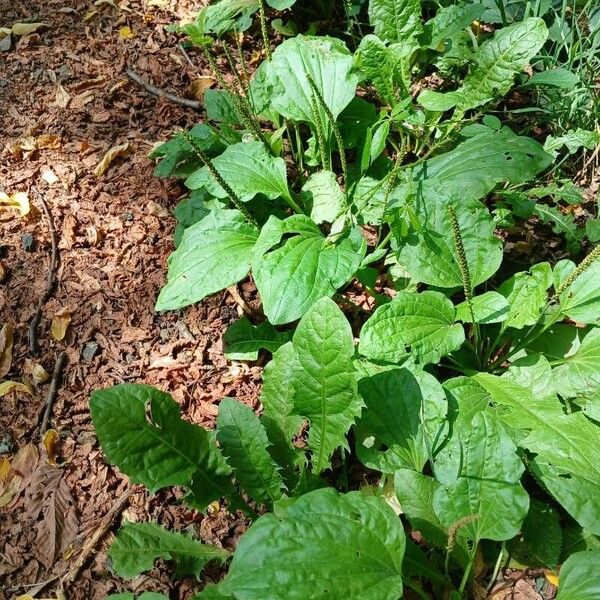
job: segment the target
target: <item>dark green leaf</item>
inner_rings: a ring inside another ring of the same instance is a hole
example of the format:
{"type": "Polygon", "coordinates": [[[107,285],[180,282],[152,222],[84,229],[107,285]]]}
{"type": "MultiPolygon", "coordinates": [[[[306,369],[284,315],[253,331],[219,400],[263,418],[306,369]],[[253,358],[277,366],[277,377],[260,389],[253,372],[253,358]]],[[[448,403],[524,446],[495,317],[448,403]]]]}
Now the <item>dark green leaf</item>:
{"type": "Polygon", "coordinates": [[[229,327],[224,334],[223,339],[225,346],[225,356],[231,360],[254,361],[258,359],[258,354],[260,349],[265,349],[273,353],[281,346],[291,339],[291,332],[278,332],[267,320],[255,326],[244,316],[229,327]]]}

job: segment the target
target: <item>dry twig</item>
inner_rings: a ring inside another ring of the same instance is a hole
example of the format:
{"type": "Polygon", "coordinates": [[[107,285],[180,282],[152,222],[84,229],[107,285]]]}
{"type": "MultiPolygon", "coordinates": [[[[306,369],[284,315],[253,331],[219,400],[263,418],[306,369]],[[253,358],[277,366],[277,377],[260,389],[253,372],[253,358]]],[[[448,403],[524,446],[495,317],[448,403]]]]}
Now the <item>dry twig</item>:
{"type": "Polygon", "coordinates": [[[67,356],[65,352],[61,352],[56,360],[50,387],[47,397],[45,407],[45,411],[42,420],[40,430],[42,436],[44,435],[48,428],[51,413],[57,393],[62,372],[67,360],[67,356]]]}
{"type": "Polygon", "coordinates": [[[171,102],[197,110],[201,110],[202,106],[200,102],[180,97],[176,95],[156,87],[143,79],[143,78],[130,69],[126,69],[125,72],[130,79],[142,87],[151,94],[159,97],[163,97],[171,101],[171,102]]]}
{"type": "Polygon", "coordinates": [[[51,244],[51,258],[47,276],[45,290],[40,298],[35,312],[30,322],[29,328],[28,341],[29,350],[36,356],[39,351],[39,346],[37,338],[37,330],[41,318],[43,305],[49,300],[56,281],[56,272],[58,267],[59,257],[56,231],[53,219],[47,204],[42,195],[32,188],[35,196],[41,206],[47,221],[50,234],[51,244]]]}

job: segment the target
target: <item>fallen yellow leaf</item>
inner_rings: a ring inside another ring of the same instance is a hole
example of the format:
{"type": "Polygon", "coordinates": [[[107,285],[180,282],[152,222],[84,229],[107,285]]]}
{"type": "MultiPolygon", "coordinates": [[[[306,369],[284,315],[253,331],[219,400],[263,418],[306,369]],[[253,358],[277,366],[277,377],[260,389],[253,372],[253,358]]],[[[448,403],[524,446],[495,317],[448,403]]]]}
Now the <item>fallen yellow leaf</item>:
{"type": "Polygon", "coordinates": [[[34,384],[37,385],[44,383],[49,380],[50,376],[48,372],[44,368],[42,365],[36,363],[33,365],[31,373],[34,384]]]}
{"type": "Polygon", "coordinates": [[[95,168],[94,171],[95,175],[98,177],[102,176],[106,171],[114,160],[120,157],[126,157],[129,153],[129,143],[125,143],[120,145],[115,146],[108,150],[102,159],[95,168]]]}
{"type": "Polygon", "coordinates": [[[58,449],[57,448],[59,437],[57,432],[53,429],[49,429],[44,435],[42,441],[47,454],[47,462],[52,466],[57,466],[57,461],[56,461],[58,449]]]}
{"type": "Polygon", "coordinates": [[[11,470],[11,467],[10,462],[7,458],[3,458],[1,459],[0,460],[0,481],[4,481],[7,477],[11,470]]]}
{"type": "Polygon", "coordinates": [[[136,34],[133,32],[129,26],[124,26],[119,29],[119,37],[123,39],[129,39],[134,38],[136,34]]]}
{"type": "Polygon", "coordinates": [[[14,328],[9,324],[5,324],[0,331],[0,377],[6,376],[9,372],[11,367],[12,361],[13,340],[14,328]]]}
{"type": "Polygon", "coordinates": [[[59,149],[61,145],[61,141],[59,136],[52,134],[43,134],[38,136],[36,140],[36,145],[38,149],[59,149]]]}
{"type": "Polygon", "coordinates": [[[555,587],[559,587],[559,576],[554,573],[550,571],[545,571],[544,575],[545,575],[546,579],[555,587]]]}
{"type": "Polygon", "coordinates": [[[5,192],[0,192],[0,205],[6,205],[10,207],[18,208],[21,217],[28,215],[30,211],[30,206],[28,194],[25,192],[17,192],[9,196],[5,192]]]}
{"type": "Polygon", "coordinates": [[[64,339],[68,327],[72,319],[72,314],[69,309],[66,307],[54,314],[51,325],[51,332],[52,336],[56,341],[60,341],[64,339]]]}
{"type": "Polygon", "coordinates": [[[50,27],[50,24],[42,22],[30,23],[23,23],[19,22],[14,24],[11,30],[14,35],[21,36],[30,34],[36,32],[41,29],[50,27]]]}
{"type": "Polygon", "coordinates": [[[19,391],[28,395],[32,395],[32,391],[30,386],[26,384],[8,380],[10,381],[6,381],[0,382],[0,398],[14,391],[19,391]]]}

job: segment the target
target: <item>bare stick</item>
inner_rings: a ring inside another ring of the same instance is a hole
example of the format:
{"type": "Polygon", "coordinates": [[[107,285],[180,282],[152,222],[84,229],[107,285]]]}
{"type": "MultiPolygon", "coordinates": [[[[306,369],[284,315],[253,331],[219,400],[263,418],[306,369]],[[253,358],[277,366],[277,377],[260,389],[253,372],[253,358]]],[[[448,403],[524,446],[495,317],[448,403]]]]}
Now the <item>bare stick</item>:
{"type": "Polygon", "coordinates": [[[72,583],[79,573],[81,569],[85,564],[96,545],[106,533],[113,521],[126,507],[134,490],[130,489],[125,492],[111,508],[102,519],[94,532],[82,549],[73,566],[62,579],[62,583],[72,583]]]}
{"type": "Polygon", "coordinates": [[[50,387],[46,400],[45,412],[44,413],[40,429],[41,435],[43,436],[47,430],[54,403],[57,393],[62,372],[67,360],[67,356],[65,352],[61,352],[56,360],[50,387]]]}
{"type": "Polygon", "coordinates": [[[50,233],[51,247],[51,257],[44,291],[38,302],[37,308],[30,322],[29,328],[28,341],[29,350],[36,356],[39,352],[39,346],[37,338],[37,331],[41,318],[43,305],[48,301],[50,297],[55,284],[59,258],[56,230],[54,224],[53,219],[47,204],[42,195],[32,188],[35,193],[36,199],[39,201],[48,224],[48,228],[50,233]]]}
{"type": "Polygon", "coordinates": [[[200,102],[180,97],[164,90],[160,89],[146,81],[136,73],[130,69],[126,69],[125,72],[130,79],[142,87],[151,94],[159,97],[163,97],[174,103],[197,110],[201,110],[202,106],[200,102]]]}

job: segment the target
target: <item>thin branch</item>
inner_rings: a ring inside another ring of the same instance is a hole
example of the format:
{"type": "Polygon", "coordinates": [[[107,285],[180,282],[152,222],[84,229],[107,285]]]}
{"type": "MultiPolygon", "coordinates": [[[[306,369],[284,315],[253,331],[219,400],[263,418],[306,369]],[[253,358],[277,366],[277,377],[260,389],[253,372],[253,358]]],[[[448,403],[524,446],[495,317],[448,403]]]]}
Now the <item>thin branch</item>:
{"type": "Polygon", "coordinates": [[[151,94],[159,97],[163,97],[174,103],[196,110],[201,110],[202,106],[200,102],[180,97],[176,95],[156,87],[143,79],[143,78],[130,69],[126,69],[125,72],[130,79],[142,87],[151,94]]]}
{"type": "Polygon", "coordinates": [[[50,387],[46,400],[45,409],[41,424],[40,431],[42,437],[47,431],[51,413],[58,390],[59,385],[62,372],[67,360],[67,356],[65,352],[61,352],[56,360],[50,387]]]}

